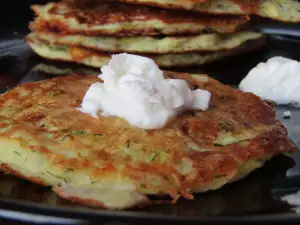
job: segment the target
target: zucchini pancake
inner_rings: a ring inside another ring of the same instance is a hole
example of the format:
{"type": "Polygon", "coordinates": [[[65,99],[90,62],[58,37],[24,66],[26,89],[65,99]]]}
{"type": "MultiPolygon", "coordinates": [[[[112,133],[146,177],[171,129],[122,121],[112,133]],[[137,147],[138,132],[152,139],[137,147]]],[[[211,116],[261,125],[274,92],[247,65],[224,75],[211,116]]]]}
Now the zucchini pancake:
{"type": "Polygon", "coordinates": [[[145,37],[141,36],[129,37],[95,36],[73,35],[62,35],[46,32],[33,32],[28,35],[28,38],[34,39],[35,38],[50,44],[50,45],[79,46],[98,51],[116,53],[120,52],[137,53],[150,53],[154,54],[171,53],[203,52],[216,52],[234,49],[251,40],[259,40],[264,36],[260,33],[251,31],[242,31],[244,32],[239,32],[229,35],[223,35],[214,33],[195,35],[183,37],[176,37],[172,36],[166,37],[145,37]]]}
{"type": "MultiPolygon", "coordinates": [[[[300,2],[297,0],[118,0],[121,2],[133,3],[138,4],[155,6],[163,8],[180,9],[188,10],[193,11],[210,14],[215,14],[238,15],[255,15],[268,18],[275,20],[286,22],[291,22],[296,23],[300,22],[300,2]]],[[[97,0],[85,0],[88,1],[99,1],[97,0]]]]}
{"type": "MultiPolygon", "coordinates": [[[[49,59],[70,62],[74,62],[96,68],[99,68],[104,65],[110,60],[112,53],[108,53],[105,51],[98,51],[92,48],[82,47],[82,45],[73,45],[57,44],[56,41],[51,41],[43,35],[48,41],[43,40],[35,33],[31,33],[26,38],[26,42],[37,55],[49,59]]],[[[244,38],[249,40],[242,44],[238,44],[238,47],[226,51],[206,52],[196,52],[161,54],[149,54],[143,53],[142,55],[151,58],[160,66],[165,68],[174,67],[184,67],[209,63],[220,60],[224,58],[231,57],[255,50],[261,48],[264,44],[264,38],[258,33],[253,32],[249,35],[245,34],[244,38]]],[[[234,44],[241,42],[243,37],[237,37],[234,43],[232,39],[228,40],[227,44],[234,44]]],[[[203,47],[214,41],[204,37],[203,43],[202,41],[203,47]]],[[[165,45],[160,49],[165,48],[171,49],[170,45],[176,44],[176,40],[175,42],[169,42],[169,47],[165,45]]],[[[93,42],[89,42],[89,46],[96,46],[93,42]]],[[[216,40],[216,42],[220,42],[220,40],[216,40]]],[[[132,47],[137,49],[137,46],[132,47]]],[[[196,43],[189,43],[192,45],[196,43]]],[[[153,52],[154,48],[151,49],[153,52]]],[[[49,36],[51,39],[51,34],[49,36]]],[[[214,47],[218,48],[219,46],[214,47]]]]}
{"type": "Polygon", "coordinates": [[[31,30],[38,31],[53,31],[68,34],[102,35],[127,36],[133,36],[166,35],[197,34],[208,31],[222,33],[229,33],[233,32],[250,20],[247,16],[227,16],[220,17],[205,15],[199,15],[199,13],[187,12],[177,12],[151,7],[136,5],[132,5],[101,1],[82,1],[82,7],[78,7],[73,1],[62,1],[55,3],[49,3],[45,5],[33,5],[32,8],[38,18],[30,24],[31,30]]]}
{"type": "Polygon", "coordinates": [[[191,89],[204,89],[212,93],[209,108],[204,111],[188,111],[179,115],[161,129],[147,130],[131,126],[127,121],[116,117],[104,117],[99,114],[97,119],[78,110],[85,94],[91,84],[102,81],[96,76],[63,76],[37,82],[23,84],[0,96],[0,150],[1,170],[52,188],[62,198],[92,206],[113,209],[124,209],[158,203],[151,196],[156,195],[170,195],[175,203],[179,197],[194,199],[192,194],[220,188],[226,184],[242,179],[255,169],[262,167],[267,160],[280,153],[291,151],[295,148],[287,138],[287,131],[280,122],[276,120],[273,105],[252,94],[233,89],[205,75],[199,75],[168,72],[163,72],[166,78],[186,80],[191,89]]]}

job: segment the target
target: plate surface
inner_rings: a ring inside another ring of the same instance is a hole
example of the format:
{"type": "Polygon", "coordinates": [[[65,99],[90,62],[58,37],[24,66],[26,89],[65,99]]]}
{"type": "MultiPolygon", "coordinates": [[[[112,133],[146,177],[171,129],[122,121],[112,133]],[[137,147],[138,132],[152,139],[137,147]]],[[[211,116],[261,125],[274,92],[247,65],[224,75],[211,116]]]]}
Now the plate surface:
{"type": "MultiPolygon", "coordinates": [[[[254,172],[244,180],[226,186],[220,190],[197,195],[195,201],[179,200],[177,204],[154,206],[142,209],[122,212],[92,209],[70,203],[60,199],[48,189],[11,176],[0,173],[0,217],[5,217],[11,219],[19,218],[25,221],[43,222],[61,224],[79,224],[88,221],[92,222],[99,221],[129,223],[139,222],[148,223],[167,221],[173,222],[211,224],[217,223],[224,224],[233,224],[242,222],[246,224],[255,223],[261,224],[270,222],[275,223],[300,222],[300,195],[292,197],[292,202],[282,201],[283,196],[293,194],[300,190],[300,154],[299,149],[296,154],[277,157],[267,163],[265,167],[254,172]]],[[[3,32],[0,42],[0,94],[23,82],[35,81],[47,78],[75,73],[86,74],[98,74],[98,70],[73,64],[53,62],[39,58],[27,47],[22,38],[23,35],[27,30],[25,21],[18,23],[16,30],[7,28],[3,32]]],[[[277,55],[293,58],[300,61],[300,38],[289,36],[268,36],[266,48],[247,55],[229,59],[225,61],[201,67],[180,69],[179,71],[205,73],[227,84],[236,85],[247,74],[249,70],[260,62],[277,55]]],[[[277,107],[277,116],[288,127],[290,138],[300,147],[300,110],[286,107],[277,107]],[[291,111],[292,119],[282,119],[283,111],[291,111]]]]}

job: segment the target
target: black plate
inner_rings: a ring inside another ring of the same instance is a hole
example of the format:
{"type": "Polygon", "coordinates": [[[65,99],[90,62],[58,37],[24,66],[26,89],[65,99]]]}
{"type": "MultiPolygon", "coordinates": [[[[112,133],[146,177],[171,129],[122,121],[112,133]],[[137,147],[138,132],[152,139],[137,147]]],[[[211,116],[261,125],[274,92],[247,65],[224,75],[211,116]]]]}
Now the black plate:
{"type": "MultiPolygon", "coordinates": [[[[150,223],[168,221],[174,223],[190,223],[213,224],[217,222],[221,224],[230,224],[241,223],[245,224],[258,223],[286,224],[289,222],[300,223],[300,206],[299,199],[294,198],[294,205],[282,200],[283,196],[295,193],[300,190],[300,155],[298,150],[296,154],[279,156],[267,163],[265,167],[254,172],[244,180],[226,186],[220,190],[197,195],[195,201],[180,200],[174,205],[159,205],[137,210],[124,211],[120,212],[86,208],[82,206],[73,204],[60,199],[50,190],[14,177],[0,173],[0,217],[40,223],[71,224],[80,224],[88,221],[92,223],[99,221],[107,223],[115,222],[124,223],[150,223]]],[[[96,74],[100,71],[89,68],[72,64],[47,61],[38,57],[27,47],[22,38],[27,30],[26,26],[29,16],[24,16],[25,20],[20,22],[17,29],[5,29],[0,42],[0,92],[4,92],[18,84],[30,81],[35,81],[56,76],[74,73],[87,74],[96,74]]],[[[189,68],[180,70],[190,72],[207,73],[227,84],[236,85],[247,74],[249,70],[260,62],[277,55],[293,58],[300,61],[300,41],[298,37],[279,35],[268,35],[266,48],[246,55],[229,59],[225,61],[201,67],[189,68]]],[[[288,127],[290,138],[300,147],[300,110],[286,107],[278,107],[277,116],[288,127]],[[292,119],[283,119],[282,115],[285,110],[290,110],[292,114],[292,119]]],[[[289,29],[289,34],[298,34],[293,30],[289,29]]],[[[285,30],[281,26],[277,26],[281,32],[285,30]]],[[[264,30],[270,32],[270,28],[264,30]]]]}

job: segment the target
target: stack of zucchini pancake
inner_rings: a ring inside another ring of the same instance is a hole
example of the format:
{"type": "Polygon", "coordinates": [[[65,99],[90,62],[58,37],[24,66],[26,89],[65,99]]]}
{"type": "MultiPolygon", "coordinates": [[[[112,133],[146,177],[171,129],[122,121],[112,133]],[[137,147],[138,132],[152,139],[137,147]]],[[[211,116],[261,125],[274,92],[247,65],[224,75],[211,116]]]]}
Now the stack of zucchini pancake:
{"type": "Polygon", "coordinates": [[[153,59],[159,66],[166,67],[199,65],[256,49],[262,45],[262,34],[250,29],[251,16],[254,15],[287,22],[300,22],[300,2],[292,0],[177,0],[112,0],[108,1],[92,0],[63,0],[59,2],[32,6],[37,16],[30,26],[32,33],[28,35],[27,42],[36,53],[43,57],[51,59],[75,62],[98,68],[107,63],[110,58],[111,54],[125,52],[148,56],[153,59]]]}

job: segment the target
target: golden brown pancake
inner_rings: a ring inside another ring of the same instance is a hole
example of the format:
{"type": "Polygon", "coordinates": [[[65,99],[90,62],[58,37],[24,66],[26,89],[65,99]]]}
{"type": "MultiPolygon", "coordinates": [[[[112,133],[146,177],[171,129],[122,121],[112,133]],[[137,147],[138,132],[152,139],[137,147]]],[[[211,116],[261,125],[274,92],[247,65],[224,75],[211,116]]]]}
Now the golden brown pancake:
{"type": "Polygon", "coordinates": [[[51,32],[36,32],[32,34],[38,37],[39,39],[51,44],[65,45],[70,46],[78,46],[98,51],[114,53],[123,52],[136,53],[140,53],[144,54],[148,53],[155,54],[172,53],[205,52],[212,52],[230,50],[238,47],[250,40],[256,40],[262,38],[262,34],[257,32],[249,31],[243,31],[230,34],[219,34],[215,33],[211,34],[206,34],[183,36],[174,36],[160,37],[146,36],[123,37],[101,36],[88,36],[75,34],[69,35],[62,35],[51,32]]]}
{"type": "Polygon", "coordinates": [[[92,206],[114,209],[123,209],[155,203],[147,195],[171,195],[175,202],[180,196],[193,199],[192,194],[220,188],[226,184],[243,178],[256,169],[263,166],[267,160],[280,153],[295,149],[287,138],[287,132],[280,122],[276,120],[273,106],[263,101],[257,96],[234,89],[204,75],[184,74],[165,72],[165,78],[185,79],[192,89],[202,88],[212,92],[212,97],[209,109],[205,111],[190,111],[179,115],[162,129],[146,130],[134,127],[121,118],[100,116],[95,118],[78,110],[84,95],[91,84],[102,81],[95,76],[65,76],[34,83],[26,83],[15,88],[0,96],[0,169],[39,184],[49,186],[62,198],[92,206]]]}
{"type": "Polygon", "coordinates": [[[110,3],[98,1],[97,4],[83,8],[77,8],[72,5],[63,2],[55,3],[51,3],[44,5],[37,5],[31,6],[37,16],[36,20],[30,25],[31,29],[35,31],[52,31],[62,33],[76,33],[88,35],[104,35],[127,36],[133,36],[158,35],[162,34],[166,35],[183,34],[210,32],[228,33],[233,32],[250,20],[247,16],[222,16],[218,17],[214,16],[204,16],[197,13],[183,12],[175,12],[167,10],[144,6],[123,4],[119,3],[110,3]]]}
{"type": "MultiPolygon", "coordinates": [[[[32,33],[27,36],[27,42],[34,52],[40,56],[47,59],[63,61],[74,62],[97,68],[99,68],[110,60],[111,54],[106,52],[98,51],[93,50],[79,46],[73,46],[58,44],[54,44],[40,39],[34,34],[36,33],[32,33]]],[[[231,57],[247,53],[261,48],[264,44],[264,38],[260,38],[260,39],[249,41],[243,44],[238,47],[228,51],[218,52],[203,53],[199,52],[192,53],[160,54],[139,54],[152,58],[160,67],[184,67],[196,65],[201,65],[223,59],[229,57],[231,57]]]]}
{"type": "Polygon", "coordinates": [[[203,2],[202,0],[138,0],[120,0],[120,2],[132,3],[136,4],[147,5],[155,6],[163,8],[178,9],[189,10],[197,12],[212,14],[247,15],[255,15],[285,22],[297,23],[300,22],[300,2],[296,0],[211,0],[203,2]]]}

